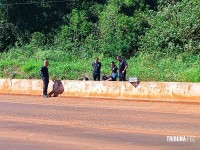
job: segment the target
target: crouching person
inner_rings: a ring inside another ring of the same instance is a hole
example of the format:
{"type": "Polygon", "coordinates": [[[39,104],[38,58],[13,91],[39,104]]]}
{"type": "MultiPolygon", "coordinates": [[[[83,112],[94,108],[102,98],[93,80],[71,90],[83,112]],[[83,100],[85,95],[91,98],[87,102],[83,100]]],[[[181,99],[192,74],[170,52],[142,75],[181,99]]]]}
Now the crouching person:
{"type": "Polygon", "coordinates": [[[49,63],[46,59],[44,62],[44,66],[42,67],[41,67],[40,71],[40,75],[42,79],[43,83],[43,97],[46,98],[48,97],[47,91],[49,82],[49,76],[48,67],[49,63]]]}
{"type": "Polygon", "coordinates": [[[118,77],[118,71],[117,73],[118,68],[116,66],[114,62],[111,62],[111,71],[110,75],[107,79],[107,81],[116,81],[118,77]]]}

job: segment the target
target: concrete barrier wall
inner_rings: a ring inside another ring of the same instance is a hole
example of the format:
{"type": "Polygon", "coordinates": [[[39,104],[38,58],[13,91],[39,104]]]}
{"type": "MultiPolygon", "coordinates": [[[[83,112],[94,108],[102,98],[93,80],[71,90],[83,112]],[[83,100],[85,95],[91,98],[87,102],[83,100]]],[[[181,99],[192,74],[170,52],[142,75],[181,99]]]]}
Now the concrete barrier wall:
{"type": "Polygon", "coordinates": [[[11,84],[11,80],[9,79],[0,79],[0,93],[3,94],[8,94],[10,92],[11,84]]]}
{"type": "MultiPolygon", "coordinates": [[[[139,83],[122,82],[114,81],[116,82],[106,81],[83,81],[65,80],[61,81],[57,80],[55,81],[50,81],[48,92],[60,94],[59,96],[68,97],[92,97],[101,98],[122,99],[126,99],[149,100],[156,100],[175,101],[196,102],[200,102],[200,83],[190,83],[168,82],[137,82],[139,83]]],[[[13,80],[7,79],[0,79],[0,94],[15,94],[38,95],[42,95],[42,87],[43,85],[41,80],[11,79],[13,80]]]]}

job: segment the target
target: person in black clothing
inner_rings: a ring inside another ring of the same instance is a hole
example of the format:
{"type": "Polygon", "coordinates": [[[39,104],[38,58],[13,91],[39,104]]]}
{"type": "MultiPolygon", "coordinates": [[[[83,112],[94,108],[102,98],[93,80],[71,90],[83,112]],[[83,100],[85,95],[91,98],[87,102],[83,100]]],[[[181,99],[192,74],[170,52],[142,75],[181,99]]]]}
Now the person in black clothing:
{"type": "Polygon", "coordinates": [[[92,63],[93,73],[93,78],[95,82],[97,80],[100,81],[100,77],[101,63],[99,62],[99,58],[96,58],[94,62],[92,63]]]}
{"type": "Polygon", "coordinates": [[[117,73],[118,68],[116,66],[114,62],[111,62],[111,70],[110,75],[107,80],[108,81],[116,81],[116,80],[118,77],[118,71],[117,73]]]}
{"type": "Polygon", "coordinates": [[[119,81],[126,81],[126,71],[128,67],[128,63],[123,59],[122,58],[121,56],[117,56],[117,60],[119,61],[119,81]]]}
{"type": "Polygon", "coordinates": [[[41,78],[42,76],[43,86],[43,97],[46,98],[48,97],[47,91],[49,82],[49,76],[48,67],[49,63],[46,59],[44,62],[44,66],[42,68],[41,66],[40,73],[41,78]]]}

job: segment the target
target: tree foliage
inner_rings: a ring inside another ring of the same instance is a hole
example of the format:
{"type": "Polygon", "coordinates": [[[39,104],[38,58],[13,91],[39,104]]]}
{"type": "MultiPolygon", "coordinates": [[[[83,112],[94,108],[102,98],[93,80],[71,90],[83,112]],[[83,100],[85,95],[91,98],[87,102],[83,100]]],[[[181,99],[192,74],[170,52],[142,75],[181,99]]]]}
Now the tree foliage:
{"type": "Polygon", "coordinates": [[[155,14],[155,15],[150,14],[149,20],[150,28],[141,39],[141,50],[152,53],[158,53],[162,52],[164,54],[169,54],[169,55],[186,52],[189,53],[194,53],[196,54],[200,52],[200,4],[198,0],[184,0],[181,2],[179,2],[175,5],[169,5],[156,13],[155,14]]]}
{"type": "Polygon", "coordinates": [[[0,36],[0,45],[1,51],[6,50],[13,46],[20,45],[16,43],[21,43],[20,46],[27,44],[29,44],[34,47],[48,46],[54,49],[58,49],[76,55],[86,56],[97,52],[109,56],[122,55],[126,57],[130,57],[136,55],[141,51],[148,53],[160,53],[165,54],[190,53],[199,54],[200,22],[200,5],[199,0],[114,0],[65,0],[61,1],[57,0],[51,1],[41,0],[43,1],[33,0],[1,0],[0,7],[0,30],[2,34],[0,36]]]}
{"type": "Polygon", "coordinates": [[[17,32],[15,26],[13,24],[9,23],[2,19],[1,21],[0,19],[0,34],[1,32],[0,37],[0,52],[2,52],[6,50],[7,50],[13,46],[14,46],[14,45],[17,40],[17,32]]]}

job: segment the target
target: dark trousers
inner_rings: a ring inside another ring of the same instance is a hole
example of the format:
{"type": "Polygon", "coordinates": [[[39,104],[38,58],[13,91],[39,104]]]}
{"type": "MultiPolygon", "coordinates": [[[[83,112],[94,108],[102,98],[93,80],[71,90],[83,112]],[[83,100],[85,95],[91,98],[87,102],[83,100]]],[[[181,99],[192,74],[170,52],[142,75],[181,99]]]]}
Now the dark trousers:
{"type": "Polygon", "coordinates": [[[100,73],[93,73],[93,80],[96,81],[100,81],[100,73]]]}
{"type": "Polygon", "coordinates": [[[126,81],[126,72],[122,73],[119,73],[119,81],[126,81]]]}
{"type": "Polygon", "coordinates": [[[47,91],[49,82],[49,78],[47,77],[42,77],[43,83],[43,95],[47,95],[47,91]]]}

